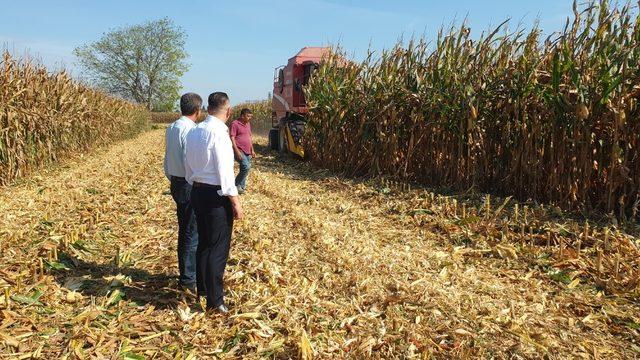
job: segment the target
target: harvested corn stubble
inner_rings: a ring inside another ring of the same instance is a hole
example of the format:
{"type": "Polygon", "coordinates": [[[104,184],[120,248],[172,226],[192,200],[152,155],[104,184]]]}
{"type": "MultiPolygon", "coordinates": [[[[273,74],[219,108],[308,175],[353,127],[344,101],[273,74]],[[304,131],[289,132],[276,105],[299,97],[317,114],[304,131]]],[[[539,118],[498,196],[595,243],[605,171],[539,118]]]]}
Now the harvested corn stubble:
{"type": "MultiPolygon", "coordinates": [[[[633,239],[624,232],[609,232],[610,248],[598,266],[596,248],[583,241],[581,258],[571,255],[580,233],[573,233],[574,224],[561,222],[537,209],[529,212],[527,221],[566,240],[565,257],[558,257],[558,244],[528,244],[520,249],[516,234],[521,226],[510,216],[485,218],[474,209],[486,210],[484,197],[452,196],[470,210],[464,219],[453,217],[440,201],[425,202],[425,189],[380,191],[380,181],[350,181],[266,151],[266,139],[258,138],[260,155],[249,180],[250,191],[242,198],[247,218],[236,223],[226,279],[230,316],[213,316],[200,312],[200,306],[178,290],[174,207],[162,169],[163,130],[154,130],[78,161],[25,180],[22,185],[0,189],[0,224],[2,244],[0,276],[10,285],[10,309],[0,302],[0,355],[7,357],[77,358],[102,357],[145,358],[366,358],[402,358],[432,356],[437,358],[494,357],[553,358],[592,357],[612,359],[637,357],[639,309],[634,303],[632,281],[639,268],[631,246],[633,239]],[[45,274],[34,278],[31,270],[49,245],[69,238],[67,249],[58,248],[58,258],[45,265],[45,274]],[[617,267],[609,252],[622,246],[617,267]],[[512,233],[501,243],[500,231],[512,233]],[[113,260],[119,254],[119,268],[113,260]]],[[[495,198],[488,213],[497,214],[506,200],[495,198]]],[[[590,222],[590,237],[601,238],[604,231],[590,222]]],[[[513,202],[508,202],[501,211],[512,214],[513,202]]]]}

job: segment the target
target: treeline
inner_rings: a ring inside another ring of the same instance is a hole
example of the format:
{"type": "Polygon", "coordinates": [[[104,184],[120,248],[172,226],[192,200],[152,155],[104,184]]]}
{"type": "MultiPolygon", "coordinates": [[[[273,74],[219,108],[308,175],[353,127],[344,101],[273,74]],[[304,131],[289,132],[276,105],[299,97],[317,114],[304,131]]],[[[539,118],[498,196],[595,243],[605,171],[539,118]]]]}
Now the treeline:
{"type": "MultiPolygon", "coordinates": [[[[260,100],[258,101],[246,102],[233,106],[231,121],[240,117],[240,113],[243,108],[248,108],[253,112],[254,116],[252,122],[252,128],[254,132],[264,134],[272,127],[271,120],[271,100],[260,100]]],[[[181,116],[179,112],[151,112],[152,123],[170,123],[176,120],[181,116]]],[[[206,110],[203,111],[198,121],[202,121],[206,116],[206,110]]]]}
{"type": "Polygon", "coordinates": [[[180,112],[151,112],[151,121],[154,123],[164,124],[168,124],[173,122],[177,120],[181,116],[180,112]]]}
{"type": "Polygon", "coordinates": [[[87,87],[71,79],[66,72],[49,73],[46,68],[26,60],[21,60],[11,56],[8,52],[4,52],[0,61],[0,185],[6,184],[20,177],[35,168],[58,160],[69,154],[82,152],[92,147],[132,136],[148,127],[150,117],[145,108],[120,99],[109,96],[104,93],[87,87]]]}
{"type": "Polygon", "coordinates": [[[316,163],[353,175],[386,174],[427,184],[462,189],[474,188],[557,204],[573,209],[597,209],[625,217],[637,217],[640,200],[640,124],[638,106],[640,95],[640,30],[637,12],[632,6],[609,6],[606,0],[580,7],[574,5],[574,13],[563,30],[543,41],[538,30],[508,32],[505,24],[476,38],[465,24],[440,32],[432,46],[424,38],[401,43],[377,56],[371,55],[361,62],[346,62],[342,51],[337,49],[316,72],[306,90],[311,108],[306,136],[307,151],[316,163]]]}

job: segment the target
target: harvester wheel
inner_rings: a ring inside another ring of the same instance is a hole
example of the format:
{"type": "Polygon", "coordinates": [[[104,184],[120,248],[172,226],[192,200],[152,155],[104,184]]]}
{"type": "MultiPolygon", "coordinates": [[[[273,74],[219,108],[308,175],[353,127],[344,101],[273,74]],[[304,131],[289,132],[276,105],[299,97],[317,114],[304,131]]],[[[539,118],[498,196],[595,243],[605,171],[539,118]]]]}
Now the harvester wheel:
{"type": "Polygon", "coordinates": [[[279,140],[280,142],[280,136],[279,132],[280,132],[278,128],[273,128],[269,130],[269,138],[268,136],[269,144],[269,149],[278,151],[280,147],[279,140]]]}

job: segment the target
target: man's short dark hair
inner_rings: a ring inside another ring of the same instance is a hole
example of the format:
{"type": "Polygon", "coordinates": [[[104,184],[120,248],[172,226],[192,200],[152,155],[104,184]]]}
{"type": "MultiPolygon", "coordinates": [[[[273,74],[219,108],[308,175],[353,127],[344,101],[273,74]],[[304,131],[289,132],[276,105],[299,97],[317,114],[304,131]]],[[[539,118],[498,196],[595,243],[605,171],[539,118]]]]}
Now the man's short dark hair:
{"type": "Polygon", "coordinates": [[[215,92],[210,94],[208,98],[208,112],[216,113],[223,109],[228,102],[229,98],[227,94],[223,92],[215,92]]]}
{"type": "Polygon", "coordinates": [[[243,108],[240,113],[241,117],[242,116],[250,114],[253,114],[252,110],[251,110],[247,108],[243,108]]]}
{"type": "Polygon", "coordinates": [[[201,108],[202,104],[202,98],[198,94],[192,93],[187,93],[182,95],[180,99],[180,106],[181,114],[185,116],[189,116],[193,115],[201,108]]]}

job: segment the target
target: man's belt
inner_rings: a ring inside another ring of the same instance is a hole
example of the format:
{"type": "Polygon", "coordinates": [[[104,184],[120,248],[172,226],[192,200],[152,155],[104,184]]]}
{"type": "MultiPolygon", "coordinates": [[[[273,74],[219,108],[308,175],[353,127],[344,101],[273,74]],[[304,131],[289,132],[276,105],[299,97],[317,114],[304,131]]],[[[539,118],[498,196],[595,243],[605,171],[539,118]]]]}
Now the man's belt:
{"type": "Polygon", "coordinates": [[[211,188],[217,190],[221,190],[221,186],[219,185],[213,185],[205,183],[195,182],[193,182],[193,187],[202,188],[211,188]]]}
{"type": "Polygon", "coordinates": [[[187,180],[183,177],[173,176],[171,176],[171,180],[180,181],[185,181],[187,180]]]}

